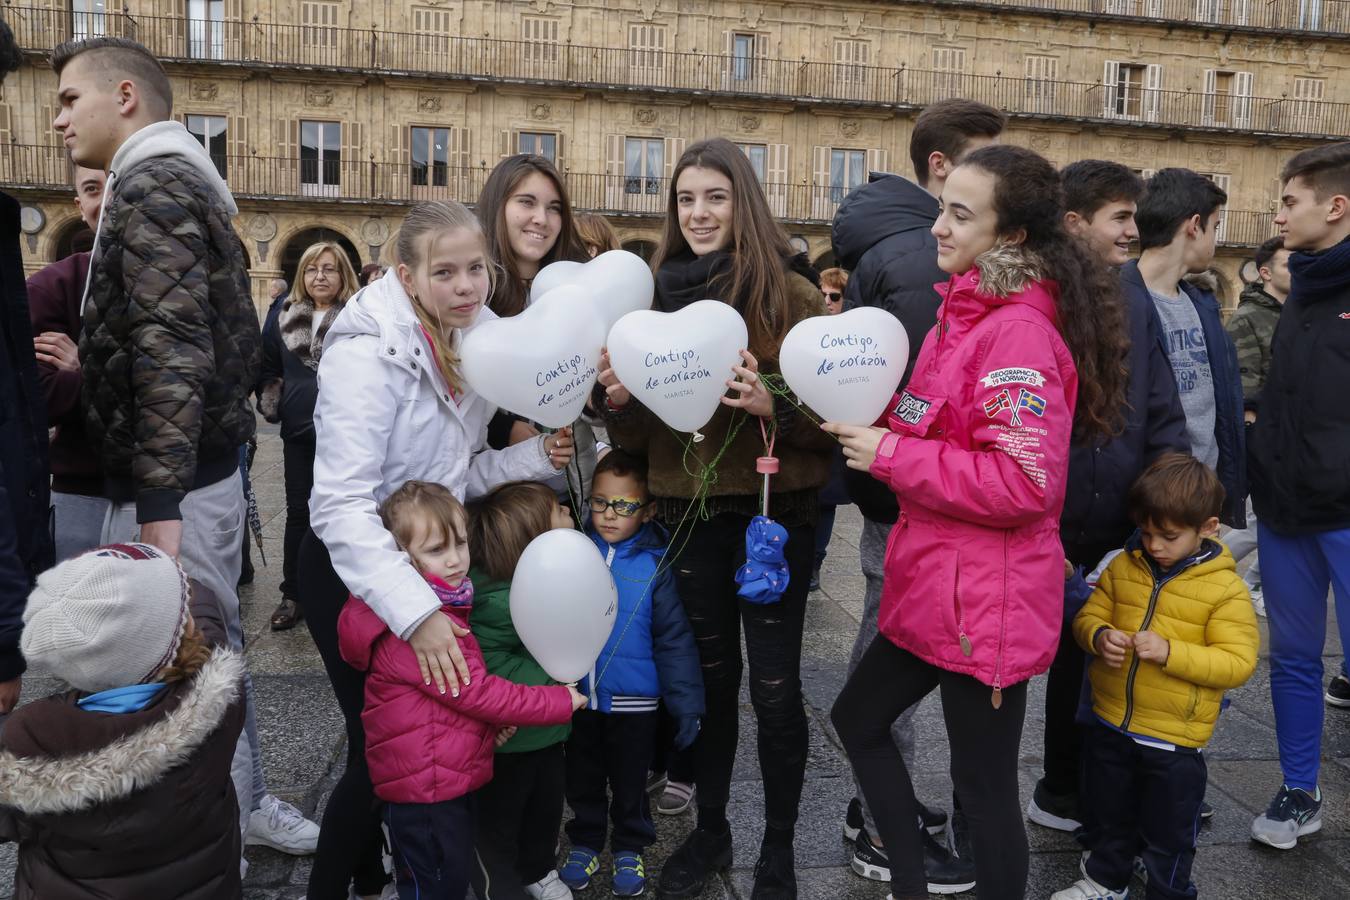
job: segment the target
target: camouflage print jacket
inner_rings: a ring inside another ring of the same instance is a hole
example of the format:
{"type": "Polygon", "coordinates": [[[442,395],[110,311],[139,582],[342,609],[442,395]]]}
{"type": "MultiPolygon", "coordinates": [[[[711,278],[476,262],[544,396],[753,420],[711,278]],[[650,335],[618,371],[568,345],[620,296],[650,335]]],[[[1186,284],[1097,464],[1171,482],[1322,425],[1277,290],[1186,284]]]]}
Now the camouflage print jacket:
{"type": "Polygon", "coordinates": [[[1282,306],[1279,301],[1264,291],[1259,284],[1250,284],[1243,290],[1239,305],[1226,324],[1226,328],[1236,347],[1245,409],[1254,410],[1267,380],[1271,361],[1271,346],[1282,306]]]}
{"type": "Polygon", "coordinates": [[[247,401],[260,365],[260,333],[241,243],[230,222],[235,206],[222,182],[211,183],[198,163],[173,152],[139,159],[111,176],[87,295],[80,349],[84,375],[83,399],[90,438],[103,459],[108,495],[115,500],[136,500],[138,522],[180,518],[179,503],[188,491],[217,482],[237,470],[239,448],[254,434],[255,422],[247,401]]]}

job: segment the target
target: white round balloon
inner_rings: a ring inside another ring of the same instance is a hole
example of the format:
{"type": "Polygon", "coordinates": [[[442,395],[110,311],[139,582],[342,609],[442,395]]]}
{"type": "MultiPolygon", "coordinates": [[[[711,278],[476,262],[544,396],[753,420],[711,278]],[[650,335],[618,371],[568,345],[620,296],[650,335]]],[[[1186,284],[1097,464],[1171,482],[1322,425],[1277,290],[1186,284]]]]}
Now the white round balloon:
{"type": "Polygon", "coordinates": [[[551,264],[539,272],[531,286],[530,299],[532,303],[561,286],[572,285],[584,288],[587,301],[596,308],[604,320],[607,331],[626,313],[650,308],[654,294],[654,280],[648,264],[635,254],[620,249],[600,254],[584,264],[562,261],[551,264]]]}
{"type": "Polygon", "coordinates": [[[579,531],[551,530],[532,540],[519,559],[510,585],[509,605],[512,624],[531,655],[552,678],[562,683],[574,683],[589,673],[614,628],[617,611],[617,592],[609,569],[595,544],[579,531]]]}
{"type": "Polygon", "coordinates": [[[827,421],[858,426],[873,424],[885,409],[896,390],[908,363],[909,341],[905,329],[894,315],[879,308],[862,307],[834,316],[823,315],[802,320],[785,337],[779,356],[780,369],[789,387],[803,403],[827,421]]]}
{"type": "Polygon", "coordinates": [[[492,403],[552,429],[570,425],[579,417],[598,374],[598,363],[605,337],[605,323],[586,301],[584,290],[573,285],[556,288],[517,316],[492,320],[477,325],[467,333],[460,349],[461,371],[468,386],[492,403]]]}
{"type": "Polygon", "coordinates": [[[701,300],[671,314],[648,310],[628,313],[611,329],[606,346],[616,375],[629,392],[668,425],[680,432],[695,432],[711,419],[727,389],[725,382],[733,376],[732,367],[741,363],[740,351],[748,345],[747,329],[741,315],[728,304],[715,300],[701,300]]]}

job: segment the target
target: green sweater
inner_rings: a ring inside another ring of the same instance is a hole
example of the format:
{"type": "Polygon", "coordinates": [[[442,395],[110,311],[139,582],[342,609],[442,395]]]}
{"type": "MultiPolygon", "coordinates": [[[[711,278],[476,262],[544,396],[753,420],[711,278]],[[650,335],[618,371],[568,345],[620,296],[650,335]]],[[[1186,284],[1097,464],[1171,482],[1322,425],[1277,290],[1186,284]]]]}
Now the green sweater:
{"type": "MultiPolygon", "coordinates": [[[[473,567],[469,574],[475,589],[470,627],[481,648],[488,673],[516,683],[535,686],[556,684],[535,660],[523,644],[512,623],[509,606],[509,583],[494,580],[481,570],[473,567]]],[[[570,734],[570,724],[555,726],[522,727],[507,743],[497,749],[498,753],[516,753],[540,750],[566,740],[570,734]]]]}

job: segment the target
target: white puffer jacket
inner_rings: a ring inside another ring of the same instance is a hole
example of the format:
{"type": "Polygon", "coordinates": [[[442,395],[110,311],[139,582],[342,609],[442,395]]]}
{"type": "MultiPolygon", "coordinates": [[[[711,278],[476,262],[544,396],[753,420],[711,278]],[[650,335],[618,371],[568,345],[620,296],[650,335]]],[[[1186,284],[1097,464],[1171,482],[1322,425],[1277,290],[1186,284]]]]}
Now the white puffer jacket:
{"type": "MultiPolygon", "coordinates": [[[[319,393],[314,419],[317,449],[310,506],[312,529],[329,550],[335,571],[352,593],[362,598],[393,632],[406,639],[441,603],[381,523],[377,506],[407,480],[440,482],[462,499],[480,496],[501,482],[520,479],[542,480],[556,473],[548,459],[542,437],[498,451],[486,449],[487,425],[497,408],[467,388],[456,403],[436,367],[431,346],[423,334],[410,301],[396,276],[380,279],[351,298],[326,335],[318,373],[319,393]]],[[[485,307],[474,325],[496,317],[485,307]]],[[[452,344],[458,348],[463,334],[455,332],[452,344]]]]}

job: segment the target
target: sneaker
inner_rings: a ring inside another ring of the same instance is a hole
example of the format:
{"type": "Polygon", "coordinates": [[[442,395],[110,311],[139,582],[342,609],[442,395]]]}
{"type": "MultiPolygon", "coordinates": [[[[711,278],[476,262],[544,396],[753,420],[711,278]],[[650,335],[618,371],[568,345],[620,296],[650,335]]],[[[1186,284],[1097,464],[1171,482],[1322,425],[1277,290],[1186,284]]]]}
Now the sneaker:
{"type": "Polygon", "coordinates": [[[946,830],[948,822],[948,815],[944,810],[931,808],[918,801],[920,824],[931,836],[941,836],[946,830]]]}
{"type": "Polygon", "coordinates": [[[1338,708],[1350,708],[1350,680],[1343,674],[1339,674],[1331,679],[1325,691],[1324,698],[1327,705],[1338,708]]]}
{"type": "Polygon", "coordinates": [[[668,775],[664,772],[657,773],[649,771],[647,779],[647,783],[646,790],[648,794],[655,794],[663,791],[668,783],[668,775]]]}
{"type": "Polygon", "coordinates": [[[1314,796],[1303,789],[1290,789],[1287,785],[1283,785],[1265,813],[1254,820],[1251,830],[1253,839],[1278,849],[1287,850],[1295,847],[1299,837],[1320,831],[1322,826],[1321,810],[1322,800],[1319,788],[1314,796]]]}
{"type": "Polygon", "coordinates": [[[1207,801],[1202,801],[1199,812],[1199,816],[1201,820],[1209,820],[1213,818],[1214,814],[1214,809],[1207,801]]]}
{"type": "Polygon", "coordinates": [[[1249,594],[1256,614],[1261,617],[1266,617],[1267,615],[1262,588],[1260,584],[1249,587],[1249,594]]]}
{"type": "Polygon", "coordinates": [[[570,889],[561,879],[557,870],[552,870],[539,881],[525,886],[524,891],[536,900],[572,900],[572,894],[570,889]]]}
{"type": "Polygon", "coordinates": [[[853,871],[864,879],[883,882],[890,882],[889,859],[884,850],[876,846],[864,828],[859,831],[854,841],[854,848],[850,858],[850,866],[853,871]]]}
{"type": "Polygon", "coordinates": [[[719,834],[697,827],[671,855],[662,869],[657,887],[657,896],[666,900],[680,900],[699,894],[710,876],[730,868],[733,858],[730,828],[719,834]]]}
{"type": "Polygon", "coordinates": [[[315,853],[320,830],[318,825],[304,817],[296,807],[269,794],[263,797],[259,807],[251,812],[245,838],[246,845],[261,845],[293,855],[309,855],[315,853]]]}
{"type": "Polygon", "coordinates": [[[957,809],[952,814],[950,831],[947,837],[948,847],[956,856],[973,864],[973,852],[969,830],[968,820],[963,810],[957,809]]]}
{"type": "Polygon", "coordinates": [[[1051,896],[1051,900],[1127,900],[1129,893],[1128,886],[1119,891],[1114,891],[1099,884],[1084,873],[1082,878],[1068,888],[1055,893],[1051,896]]]}
{"type": "Polygon", "coordinates": [[[951,852],[930,835],[925,832],[923,836],[924,850],[924,865],[928,891],[933,894],[947,895],[961,893],[974,889],[976,885],[976,875],[973,859],[969,857],[961,857],[951,852]]]}
{"type": "Polygon", "coordinates": [[[646,879],[643,859],[640,854],[628,852],[614,854],[613,865],[612,892],[614,896],[625,897],[641,896],[646,890],[646,879]]]}
{"type": "Polygon", "coordinates": [[[1081,827],[1080,821],[1075,818],[1077,814],[1077,795],[1056,795],[1047,790],[1043,779],[1037,782],[1032,799],[1027,806],[1027,818],[1032,822],[1047,828],[1067,832],[1074,832],[1081,827]]]}
{"type": "Polygon", "coordinates": [[[843,828],[843,837],[845,841],[852,842],[857,840],[865,825],[860,799],[855,796],[849,802],[846,812],[845,822],[843,828]]]}
{"type": "Polygon", "coordinates": [[[598,854],[586,847],[577,846],[570,851],[566,861],[558,873],[560,879],[569,889],[579,891],[589,887],[591,878],[598,870],[600,865],[598,854]]]}
{"type": "Polygon", "coordinates": [[[656,805],[656,811],[661,814],[670,816],[682,814],[691,808],[695,797],[695,788],[694,784],[672,781],[668,781],[656,805]]]}
{"type": "Polygon", "coordinates": [[[792,845],[762,844],[759,858],[755,866],[751,900],[797,900],[797,885],[793,850],[792,845]]]}

